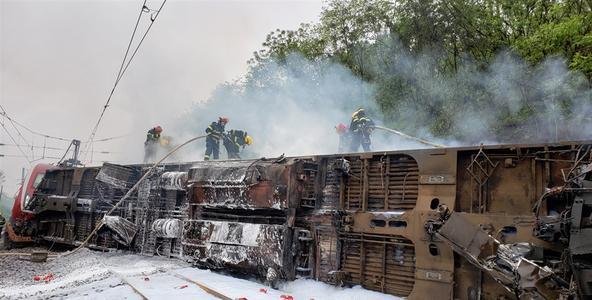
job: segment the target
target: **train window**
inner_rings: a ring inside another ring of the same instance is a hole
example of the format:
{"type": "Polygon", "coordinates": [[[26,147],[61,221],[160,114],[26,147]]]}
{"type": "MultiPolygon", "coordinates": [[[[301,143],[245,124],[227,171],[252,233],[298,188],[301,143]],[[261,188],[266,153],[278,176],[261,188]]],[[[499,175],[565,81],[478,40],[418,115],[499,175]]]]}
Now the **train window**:
{"type": "Polygon", "coordinates": [[[439,199],[437,198],[433,198],[431,201],[430,205],[430,209],[434,210],[438,208],[439,204],[439,199]]]}
{"type": "Polygon", "coordinates": [[[46,173],[38,173],[36,177],[33,184],[33,188],[37,188],[41,182],[45,174],[46,173]]]}
{"type": "MultiPolygon", "coordinates": [[[[23,200],[22,198],[21,208],[23,211],[27,211],[28,207],[33,195],[29,191],[30,188],[27,186],[31,183],[30,179],[27,184],[28,185],[21,189],[24,196],[23,200]]],[[[45,173],[38,173],[35,178],[31,186],[32,189],[36,189],[39,185],[44,177],[45,173]]]]}
{"type": "Polygon", "coordinates": [[[389,227],[402,228],[403,228],[407,227],[407,223],[406,221],[392,220],[393,221],[389,221],[389,227]]]}
{"type": "Polygon", "coordinates": [[[385,227],[386,223],[386,221],[384,220],[373,219],[372,221],[371,219],[371,223],[370,221],[372,227],[385,227]]]}
{"type": "Polygon", "coordinates": [[[433,256],[438,256],[439,254],[439,250],[437,246],[433,243],[430,243],[429,246],[429,253],[433,256]]]}

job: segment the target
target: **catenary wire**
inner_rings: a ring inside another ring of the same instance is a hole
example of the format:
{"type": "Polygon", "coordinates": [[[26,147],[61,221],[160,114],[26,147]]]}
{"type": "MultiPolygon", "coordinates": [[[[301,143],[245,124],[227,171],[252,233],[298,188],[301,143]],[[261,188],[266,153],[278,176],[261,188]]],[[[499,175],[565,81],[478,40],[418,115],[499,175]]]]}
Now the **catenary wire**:
{"type": "Polygon", "coordinates": [[[1,115],[8,119],[9,121],[13,122],[19,126],[32,134],[40,136],[51,139],[52,139],[69,142],[73,139],[69,139],[61,137],[54,136],[38,132],[34,130],[33,130],[26,126],[20,123],[13,118],[9,116],[3,108],[1,109],[3,110],[0,114],[1,115]]]}
{"type": "MultiPolygon", "coordinates": [[[[0,123],[0,124],[4,130],[10,138],[16,145],[17,143],[16,141],[7,129],[4,123],[0,123]]],[[[31,161],[29,158],[20,146],[17,147],[21,153],[27,161],[29,165],[31,165],[31,161]]]]}
{"type": "MultiPolygon", "coordinates": [[[[7,113],[4,108],[0,104],[1,113],[0,111],[0,116],[3,116],[11,122],[22,128],[31,134],[35,135],[49,139],[57,140],[66,142],[70,142],[75,138],[67,138],[55,136],[40,132],[32,129],[19,122],[15,119],[9,115],[7,113]]],[[[93,142],[101,142],[113,140],[128,137],[134,134],[124,134],[126,135],[121,135],[103,138],[94,140],[93,142]]],[[[80,143],[89,143],[89,141],[83,141],[80,143]]],[[[29,142],[27,146],[30,147],[29,142]]]]}
{"type": "MultiPolygon", "coordinates": [[[[140,40],[138,44],[126,64],[125,63],[130,47],[136,32],[135,28],[130,40],[126,54],[123,61],[119,71],[112,89],[106,102],[94,127],[88,140],[89,142],[86,146],[86,151],[90,147],[92,147],[93,141],[99,126],[106,111],[108,107],[115,90],[130,65],[132,61],[153,25],[165,4],[167,0],[164,0],[158,10],[154,16],[150,18],[151,22],[149,26],[140,40]],[[125,67],[121,69],[124,63],[125,67]]],[[[144,11],[145,7],[145,0],[140,12],[140,16],[135,26],[137,29],[137,23],[139,22],[141,15],[144,11]]]]}
{"type": "MultiPolygon", "coordinates": [[[[67,150],[66,148],[62,148],[45,146],[38,146],[32,145],[28,147],[30,147],[34,149],[40,149],[51,150],[62,151],[67,150]]],[[[99,150],[94,150],[93,153],[106,154],[118,154],[122,152],[105,151],[99,150]]],[[[17,144],[9,144],[0,142],[0,146],[19,147],[19,146],[24,147],[27,145],[17,144]]],[[[79,152],[83,152],[85,151],[81,151],[79,152]]]]}

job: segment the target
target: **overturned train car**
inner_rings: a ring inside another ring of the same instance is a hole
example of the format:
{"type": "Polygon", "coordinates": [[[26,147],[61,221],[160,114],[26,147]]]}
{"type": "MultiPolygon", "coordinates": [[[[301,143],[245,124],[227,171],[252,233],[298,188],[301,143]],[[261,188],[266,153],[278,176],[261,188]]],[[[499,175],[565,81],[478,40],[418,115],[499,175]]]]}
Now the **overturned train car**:
{"type": "Polygon", "coordinates": [[[100,222],[103,228],[90,240],[89,247],[100,249],[125,249],[144,255],[160,255],[190,260],[198,266],[258,276],[273,285],[276,281],[309,278],[340,285],[361,285],[368,289],[412,299],[424,299],[430,296],[464,299],[509,299],[513,298],[554,299],[586,299],[592,297],[592,153],[588,142],[570,142],[561,144],[511,145],[364,153],[231,161],[213,161],[162,165],[139,185],[139,189],[108,217],[103,217],[150,167],[143,165],[104,165],[100,167],[60,168],[47,171],[32,197],[23,206],[36,217],[11,228],[13,235],[27,235],[31,238],[78,246],[100,222]]]}

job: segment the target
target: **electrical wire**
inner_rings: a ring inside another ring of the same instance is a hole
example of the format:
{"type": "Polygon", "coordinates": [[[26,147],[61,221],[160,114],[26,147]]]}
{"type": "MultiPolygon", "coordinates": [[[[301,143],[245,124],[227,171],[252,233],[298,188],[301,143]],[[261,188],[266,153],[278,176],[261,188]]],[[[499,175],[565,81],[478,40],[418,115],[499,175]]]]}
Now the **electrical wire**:
{"type": "MultiPolygon", "coordinates": [[[[123,68],[128,55],[132,44],[143,12],[145,7],[146,7],[146,0],[143,1],[142,7],[138,15],[138,17],[132,33],[132,35],[129,42],[123,59],[119,70],[118,73],[115,85],[117,84],[117,82],[121,77],[123,68]]],[[[115,86],[114,87],[111,93],[112,95],[114,88],[115,90],[115,86]]],[[[110,97],[108,100],[109,101],[110,97]]],[[[108,106],[108,101],[107,104],[108,106]]]]}
{"type": "MultiPolygon", "coordinates": [[[[0,123],[0,124],[4,130],[10,138],[15,144],[18,144],[7,129],[4,123],[5,122],[0,123]]],[[[27,155],[22,149],[20,146],[16,146],[26,159],[29,165],[31,165],[31,161],[27,155]]]]}
{"type": "MultiPolygon", "coordinates": [[[[137,19],[123,59],[121,64],[113,87],[97,121],[93,129],[89,139],[85,142],[86,146],[85,150],[81,151],[85,158],[87,153],[94,153],[88,150],[93,147],[94,139],[99,126],[116,88],[126,72],[152,27],[154,23],[167,1],[168,0],[163,1],[158,10],[151,10],[146,5],[146,0],[144,0],[137,19]],[[150,24],[144,33],[129,59],[127,59],[129,53],[135,37],[139,23],[144,12],[156,12],[150,16],[150,24]]],[[[74,140],[41,133],[33,130],[11,118],[3,107],[0,105],[1,110],[0,114],[9,120],[19,135],[28,146],[31,146],[21,133],[16,126],[17,125],[23,128],[32,134],[46,138],[69,142],[74,140]]],[[[1,124],[3,128],[9,136],[16,146],[19,144],[13,137],[5,126],[5,124],[1,124]]],[[[19,150],[27,160],[30,165],[31,161],[20,146],[17,146],[19,150]]],[[[112,137],[102,139],[98,141],[107,141],[123,137],[122,135],[117,137],[112,137]]],[[[30,151],[33,151],[32,146],[30,151]]]]}
{"type": "Polygon", "coordinates": [[[145,11],[146,5],[145,6],[146,0],[144,0],[144,4],[140,10],[139,16],[135,26],[123,60],[115,82],[107,100],[94,127],[88,140],[89,142],[86,146],[86,150],[91,147],[95,136],[99,126],[106,111],[108,107],[115,90],[133,60],[139,49],[153,25],[165,4],[166,4],[167,0],[164,0],[155,15],[151,15],[151,22],[126,64],[127,55],[134,39],[137,27],[142,15],[145,11]]]}
{"type": "Polygon", "coordinates": [[[2,106],[0,105],[1,110],[2,108],[2,112],[0,112],[0,114],[6,118],[10,121],[13,122],[32,134],[40,136],[51,139],[69,142],[73,139],[69,139],[61,137],[54,136],[38,132],[34,130],[33,130],[26,126],[20,123],[13,118],[9,116],[2,106]]]}
{"type": "MultiPolygon", "coordinates": [[[[15,124],[15,123],[11,118],[7,118],[10,122],[12,126],[15,130],[19,136],[27,145],[27,147],[30,147],[30,145],[28,142],[28,141],[22,134],[15,124]]],[[[6,116],[8,114],[2,105],[0,105],[0,109],[2,110],[3,116],[6,116]]],[[[31,151],[32,153],[32,150],[31,151]]]]}
{"type": "MultiPolygon", "coordinates": [[[[62,151],[67,150],[66,148],[62,148],[43,146],[38,146],[32,145],[28,147],[35,149],[54,150],[58,151],[62,151]]],[[[97,151],[93,151],[93,153],[106,154],[118,154],[122,152],[105,151],[99,150],[95,150],[97,151]]],[[[23,147],[27,145],[17,144],[12,144],[0,143],[0,146],[4,146],[15,147],[21,146],[23,147]]],[[[85,151],[81,151],[79,152],[83,152],[85,151]]]]}
{"type": "MultiPolygon", "coordinates": [[[[7,154],[0,154],[0,158],[3,157],[11,157],[20,158],[24,157],[27,158],[29,157],[21,155],[7,154]]],[[[50,159],[60,159],[59,157],[55,157],[47,156],[43,158],[50,159]]]]}
{"type": "MultiPolygon", "coordinates": [[[[12,117],[8,115],[0,104],[0,109],[4,110],[0,114],[0,116],[4,117],[13,123],[24,129],[31,134],[39,136],[44,138],[49,139],[57,140],[67,142],[71,142],[74,138],[67,139],[69,138],[59,137],[39,132],[28,127],[19,122],[12,117]]],[[[108,137],[94,140],[93,142],[101,142],[113,140],[122,138],[127,137],[134,134],[126,134],[123,135],[108,137]]],[[[89,141],[82,141],[82,143],[89,143],[89,141]]],[[[31,145],[26,145],[29,146],[31,145]]]]}
{"type": "MultiPolygon", "coordinates": [[[[135,134],[124,134],[126,135],[122,135],[110,137],[98,139],[93,140],[92,143],[99,142],[109,141],[112,140],[119,139],[132,136],[135,134]]],[[[91,143],[91,141],[85,141],[81,143],[91,143]]]]}
{"type": "MultiPolygon", "coordinates": [[[[0,116],[2,116],[9,120],[13,124],[18,126],[22,128],[28,132],[34,135],[42,137],[46,139],[50,139],[62,141],[66,142],[70,142],[75,138],[67,138],[55,136],[39,132],[28,127],[19,122],[8,114],[4,108],[0,104],[0,116]]],[[[134,134],[124,134],[126,135],[121,135],[103,138],[94,140],[93,142],[103,142],[128,137],[134,134]]],[[[21,134],[21,136],[25,141],[27,147],[37,147],[28,143],[28,142],[21,134]]],[[[89,141],[82,141],[83,144],[89,143],[89,141]]],[[[85,152],[84,150],[80,152],[85,152]]],[[[19,130],[15,128],[18,131],[19,130]]]]}

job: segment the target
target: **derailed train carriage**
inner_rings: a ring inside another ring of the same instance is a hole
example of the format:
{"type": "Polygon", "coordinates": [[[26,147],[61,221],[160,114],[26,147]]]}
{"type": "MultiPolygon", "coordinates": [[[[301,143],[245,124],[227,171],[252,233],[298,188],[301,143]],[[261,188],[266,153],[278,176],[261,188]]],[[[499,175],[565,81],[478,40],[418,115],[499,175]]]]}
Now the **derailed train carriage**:
{"type": "Polygon", "coordinates": [[[24,222],[11,222],[11,235],[78,246],[101,221],[104,225],[87,246],[98,249],[125,249],[144,255],[160,255],[190,260],[198,266],[257,276],[273,285],[276,281],[309,278],[340,285],[361,285],[368,289],[412,299],[424,299],[431,296],[465,299],[545,298],[592,298],[592,156],[590,142],[568,142],[559,144],[511,145],[413,150],[231,161],[213,161],[162,165],[141,183],[136,193],[125,201],[108,218],[102,218],[148,169],[147,165],[104,165],[100,167],[60,168],[48,170],[32,196],[21,205],[36,216],[24,222]]]}

